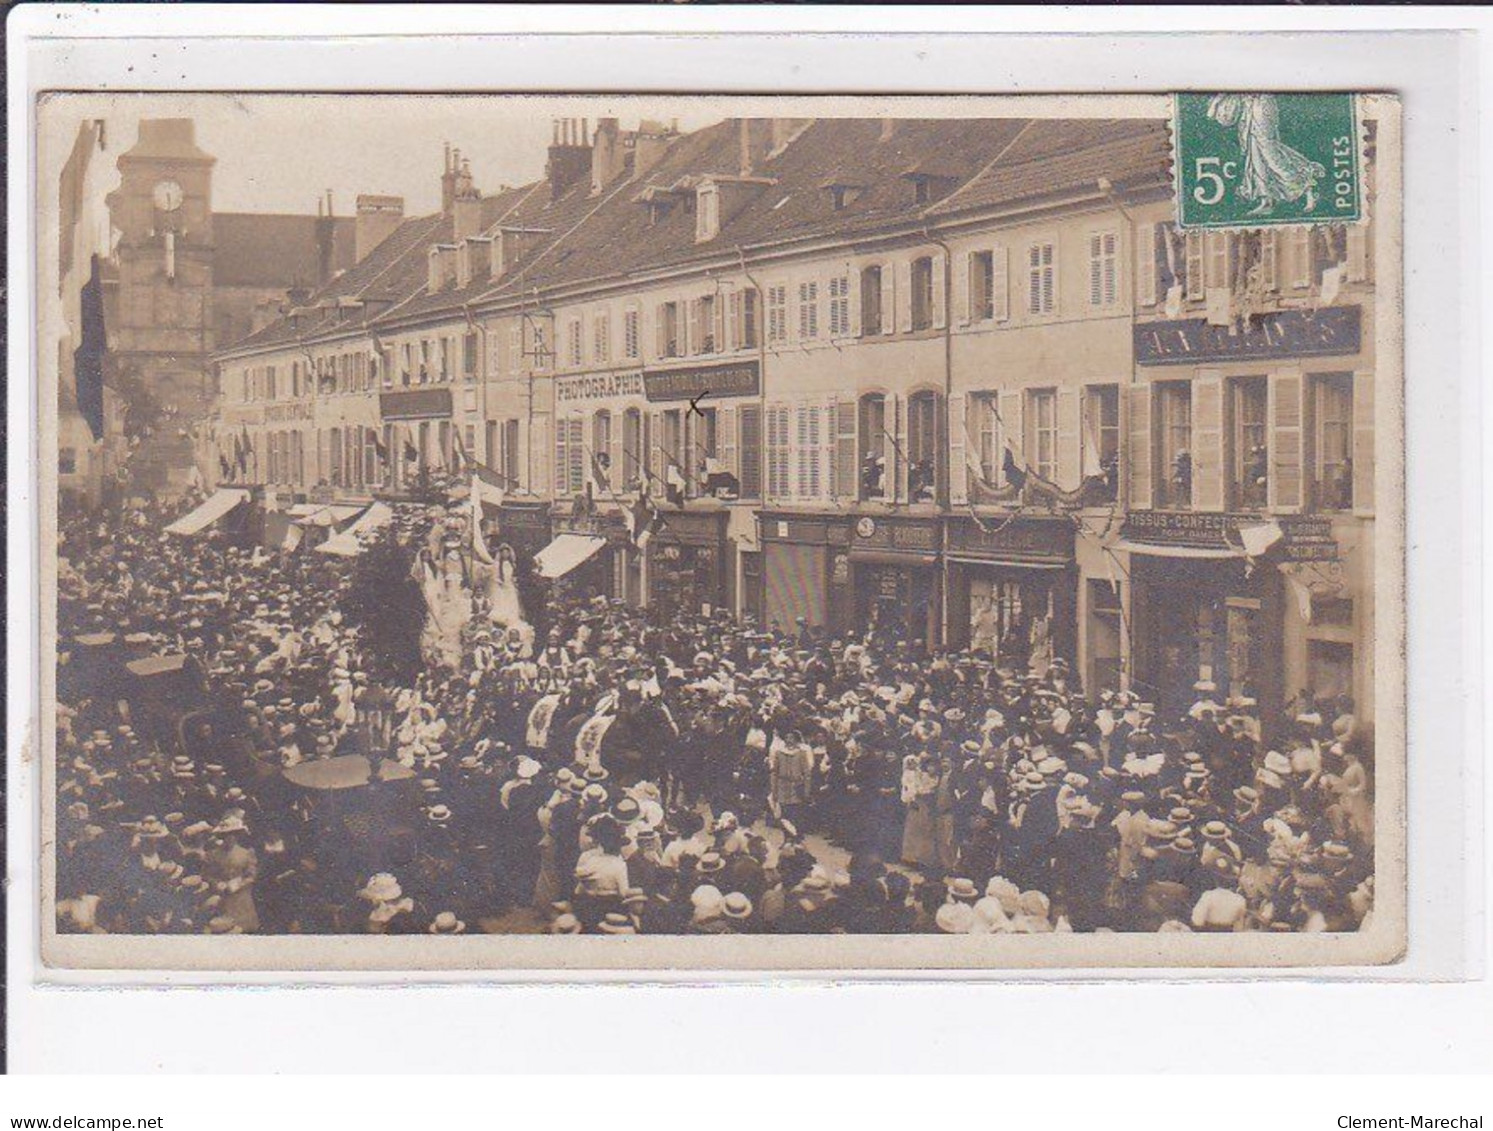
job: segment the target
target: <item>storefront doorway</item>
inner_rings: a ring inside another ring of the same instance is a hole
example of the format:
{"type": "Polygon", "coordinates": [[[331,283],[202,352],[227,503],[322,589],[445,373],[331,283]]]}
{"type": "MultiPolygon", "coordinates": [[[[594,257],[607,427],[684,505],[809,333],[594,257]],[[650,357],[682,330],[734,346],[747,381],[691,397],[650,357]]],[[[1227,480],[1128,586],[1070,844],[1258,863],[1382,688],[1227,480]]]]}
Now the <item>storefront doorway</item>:
{"type": "Polygon", "coordinates": [[[1280,584],[1273,571],[1248,571],[1242,559],[1190,560],[1134,554],[1131,573],[1136,587],[1137,691],[1155,700],[1162,717],[1173,718],[1185,712],[1198,697],[1193,685],[1202,680],[1215,685],[1214,697],[1250,697],[1258,702],[1262,718],[1275,718],[1281,709],[1283,685],[1280,584]]]}
{"type": "Polygon", "coordinates": [[[939,588],[937,570],[931,565],[906,566],[877,563],[857,562],[854,567],[855,576],[856,632],[868,632],[884,643],[905,643],[920,651],[927,651],[937,638],[939,588]]]}

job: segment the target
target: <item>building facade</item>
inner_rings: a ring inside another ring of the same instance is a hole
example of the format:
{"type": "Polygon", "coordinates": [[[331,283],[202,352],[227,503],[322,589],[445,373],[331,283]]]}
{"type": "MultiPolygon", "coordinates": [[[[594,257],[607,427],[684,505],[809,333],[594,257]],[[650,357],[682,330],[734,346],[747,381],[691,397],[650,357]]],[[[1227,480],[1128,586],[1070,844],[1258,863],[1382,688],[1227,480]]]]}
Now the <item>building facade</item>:
{"type": "Polygon", "coordinates": [[[806,625],[834,638],[884,630],[915,648],[974,647],[1020,667],[1065,657],[1089,688],[1130,686],[1146,697],[1192,695],[1195,686],[1280,707],[1302,690],[1371,702],[1373,389],[1371,228],[1184,235],[1173,230],[1168,144],[1162,122],[1075,121],[899,122],[738,119],[683,136],[657,123],[557,123],[544,180],[484,198],[459,155],[446,157],[441,214],[398,220],[375,250],[288,315],[220,354],[219,469],[298,492],[408,496],[470,454],[503,478],[503,536],[535,550],[560,533],[591,535],[595,553],[568,583],[670,614],[724,608],[788,631],[806,625]],[[622,517],[641,491],[655,498],[664,523],[639,550],[622,517]]]}

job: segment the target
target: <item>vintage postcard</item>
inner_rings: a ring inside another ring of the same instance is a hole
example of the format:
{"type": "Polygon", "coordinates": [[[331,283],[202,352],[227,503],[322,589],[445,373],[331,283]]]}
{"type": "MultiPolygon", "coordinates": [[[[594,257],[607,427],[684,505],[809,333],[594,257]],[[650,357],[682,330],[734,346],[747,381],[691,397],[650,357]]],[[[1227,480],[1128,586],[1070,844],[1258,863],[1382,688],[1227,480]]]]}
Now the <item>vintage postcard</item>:
{"type": "Polygon", "coordinates": [[[1383,93],[1158,92],[1152,95],[872,98],[49,94],[38,104],[42,559],[42,958],[51,967],[131,970],[832,971],[838,974],[1024,968],[1339,966],[1396,962],[1406,947],[1400,103],[1383,93]]]}

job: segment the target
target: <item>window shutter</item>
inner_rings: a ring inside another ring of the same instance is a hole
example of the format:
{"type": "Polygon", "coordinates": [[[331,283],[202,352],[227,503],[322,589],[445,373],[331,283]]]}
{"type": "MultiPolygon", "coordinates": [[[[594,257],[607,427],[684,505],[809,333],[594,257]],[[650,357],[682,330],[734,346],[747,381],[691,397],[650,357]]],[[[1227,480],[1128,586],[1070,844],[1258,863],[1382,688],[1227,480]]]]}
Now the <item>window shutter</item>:
{"type": "MultiPolygon", "coordinates": [[[[1020,391],[1003,391],[998,396],[999,422],[1001,449],[996,452],[996,469],[1004,468],[1004,449],[1009,446],[1018,465],[1024,469],[1027,465],[1023,424],[1023,397],[1020,391]]],[[[1003,470],[1000,474],[1000,482],[1005,483],[1003,470]]]]}
{"type": "Polygon", "coordinates": [[[896,290],[903,298],[895,326],[899,332],[906,333],[912,331],[913,301],[911,260],[903,260],[892,265],[892,271],[896,277],[896,290]]]}
{"type": "Polygon", "coordinates": [[[722,466],[727,473],[736,477],[740,491],[741,472],[738,466],[736,420],[736,409],[732,407],[722,407],[717,414],[717,447],[718,457],[722,466]]]}
{"type": "Polygon", "coordinates": [[[1153,223],[1145,223],[1138,226],[1135,253],[1136,258],[1137,304],[1145,306],[1152,306],[1158,301],[1157,286],[1157,225],[1153,223]]]}
{"type": "Polygon", "coordinates": [[[762,423],[760,406],[744,405],[739,409],[738,424],[739,432],[738,449],[740,488],[741,496],[745,498],[759,498],[763,496],[762,479],[762,423]]]}
{"type": "Polygon", "coordinates": [[[530,451],[535,454],[535,476],[536,482],[532,485],[534,490],[542,496],[552,496],[554,479],[553,468],[543,456],[551,451],[549,437],[549,422],[547,417],[535,415],[530,425],[530,451]]]}
{"type": "Polygon", "coordinates": [[[1290,272],[1288,277],[1291,287],[1298,289],[1311,288],[1313,280],[1312,276],[1311,229],[1303,226],[1286,229],[1285,241],[1289,249],[1290,272]]]}
{"type": "Polygon", "coordinates": [[[854,498],[858,492],[857,438],[856,434],[857,404],[853,398],[840,399],[836,407],[837,414],[835,463],[836,469],[836,496],[854,498]]]}
{"type": "Polygon", "coordinates": [[[663,412],[652,410],[649,414],[649,446],[647,459],[645,465],[651,473],[647,487],[648,494],[659,494],[663,491],[661,484],[666,482],[666,469],[663,451],[664,432],[663,427],[663,412]]]}
{"type": "Polygon", "coordinates": [[[713,345],[712,352],[721,353],[726,351],[726,314],[723,301],[719,293],[711,305],[711,334],[713,338],[713,345]]]}
{"type": "Polygon", "coordinates": [[[992,251],[991,305],[994,319],[1000,323],[1009,320],[1009,274],[1008,249],[1003,246],[996,246],[992,251]]]}
{"type": "Polygon", "coordinates": [[[1304,493],[1303,442],[1303,380],[1299,370],[1282,370],[1270,377],[1270,470],[1268,486],[1269,505],[1272,510],[1291,512],[1302,510],[1304,493]]]}
{"type": "Polygon", "coordinates": [[[1367,227],[1361,223],[1347,226],[1345,237],[1347,258],[1347,277],[1350,282],[1362,282],[1368,280],[1368,250],[1367,227]]]}
{"type": "Polygon", "coordinates": [[[956,315],[953,319],[954,325],[961,327],[968,325],[974,316],[972,309],[973,297],[971,263],[974,252],[967,252],[955,256],[954,261],[953,293],[948,298],[951,313],[956,315]]]}
{"type": "Polygon", "coordinates": [[[666,352],[665,305],[661,303],[655,306],[655,358],[665,358],[666,352]]]}
{"type": "Polygon", "coordinates": [[[967,402],[966,394],[954,393],[948,399],[949,439],[949,465],[948,474],[950,502],[954,504],[963,504],[968,501],[967,439],[968,431],[966,418],[967,402]]]}
{"type": "Polygon", "coordinates": [[[844,332],[851,336],[859,337],[862,331],[861,322],[861,281],[860,270],[853,264],[847,263],[844,268],[847,285],[848,320],[844,332]]]}
{"type": "Polygon", "coordinates": [[[880,273],[882,294],[881,317],[881,334],[895,333],[898,327],[896,305],[897,289],[896,277],[897,267],[895,263],[889,261],[882,264],[880,273]]]}
{"type": "Polygon", "coordinates": [[[1127,484],[1125,497],[1131,510],[1150,510],[1153,505],[1153,481],[1152,418],[1153,390],[1149,384],[1136,384],[1126,388],[1126,451],[1122,464],[1127,484]]]}
{"type": "Polygon", "coordinates": [[[740,347],[742,342],[743,292],[737,289],[729,295],[729,334],[727,339],[722,341],[721,346],[723,350],[733,350],[740,347]]]}
{"type": "Polygon", "coordinates": [[[932,285],[932,326],[941,329],[948,325],[948,300],[946,280],[946,267],[947,257],[941,252],[931,257],[932,285]]]}
{"type": "Polygon", "coordinates": [[[1375,501],[1375,404],[1374,373],[1370,371],[1359,371],[1354,374],[1353,385],[1352,486],[1354,512],[1362,514],[1373,514],[1375,501]]]}
{"type": "Polygon", "coordinates": [[[890,489],[886,495],[894,501],[907,501],[906,480],[906,457],[908,439],[906,398],[900,394],[887,397],[892,414],[892,434],[896,442],[890,455],[890,489]]]}
{"type": "Polygon", "coordinates": [[[1200,370],[1192,383],[1192,503],[1195,509],[1203,511],[1222,511],[1225,505],[1224,385],[1221,374],[1215,370],[1200,370]]]}
{"type": "Polygon", "coordinates": [[[1078,388],[1058,388],[1056,402],[1057,424],[1057,462],[1056,469],[1058,485],[1064,489],[1075,489],[1081,478],[1080,453],[1080,397],[1078,388]]]}

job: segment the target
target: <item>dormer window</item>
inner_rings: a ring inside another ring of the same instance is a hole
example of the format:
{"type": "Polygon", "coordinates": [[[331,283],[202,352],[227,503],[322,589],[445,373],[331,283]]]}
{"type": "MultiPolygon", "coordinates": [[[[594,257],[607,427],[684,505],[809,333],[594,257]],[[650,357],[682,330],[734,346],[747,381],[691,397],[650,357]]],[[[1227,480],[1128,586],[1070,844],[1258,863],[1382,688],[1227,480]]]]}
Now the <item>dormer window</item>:
{"type": "Polygon", "coordinates": [[[699,186],[695,193],[696,209],[696,229],[695,242],[700,243],[707,242],[717,237],[720,231],[720,190],[714,182],[707,182],[699,186]]]}
{"type": "Polygon", "coordinates": [[[833,183],[827,186],[831,199],[833,210],[837,212],[842,211],[855,202],[864,192],[863,186],[857,185],[833,183]]]}
{"type": "Polygon", "coordinates": [[[934,202],[949,194],[957,183],[957,178],[921,170],[914,170],[905,175],[912,185],[914,203],[925,204],[934,202]]]}

